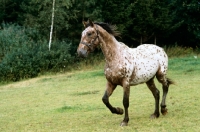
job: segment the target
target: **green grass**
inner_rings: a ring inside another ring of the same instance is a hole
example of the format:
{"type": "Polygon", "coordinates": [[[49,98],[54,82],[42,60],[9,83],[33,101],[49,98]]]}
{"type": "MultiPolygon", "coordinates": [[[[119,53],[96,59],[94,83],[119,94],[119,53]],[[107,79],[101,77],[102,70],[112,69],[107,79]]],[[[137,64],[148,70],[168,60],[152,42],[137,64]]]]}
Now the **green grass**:
{"type": "MultiPolygon", "coordinates": [[[[200,131],[199,125],[200,123],[200,109],[199,105],[200,99],[200,58],[195,59],[192,55],[188,57],[178,58],[173,58],[169,60],[169,66],[168,77],[172,79],[177,83],[174,85],[170,86],[167,102],[168,113],[165,117],[161,115],[158,119],[150,120],[149,117],[154,110],[154,99],[151,93],[148,89],[145,84],[138,85],[131,88],[129,113],[130,119],[128,127],[120,127],[119,125],[123,118],[123,116],[111,114],[101,100],[105,89],[106,81],[103,70],[103,64],[98,65],[99,68],[75,71],[69,73],[53,75],[44,75],[36,78],[8,84],[4,84],[0,86],[0,131],[20,132],[23,131],[39,131],[43,132],[48,131],[59,132],[57,131],[88,132],[94,131],[105,132],[135,132],[163,132],[180,131],[193,132],[200,131]]],[[[123,107],[122,100],[123,91],[120,85],[114,92],[110,99],[111,105],[116,106],[123,107]]],[[[156,84],[161,92],[161,85],[156,82],[156,84]]]]}

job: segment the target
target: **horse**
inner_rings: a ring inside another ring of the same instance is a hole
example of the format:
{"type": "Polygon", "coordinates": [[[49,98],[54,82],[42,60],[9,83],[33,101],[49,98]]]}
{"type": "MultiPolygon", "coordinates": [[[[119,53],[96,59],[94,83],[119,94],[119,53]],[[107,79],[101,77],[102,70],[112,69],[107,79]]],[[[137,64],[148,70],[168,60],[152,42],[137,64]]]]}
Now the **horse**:
{"type": "Polygon", "coordinates": [[[103,102],[112,113],[121,115],[125,112],[124,118],[120,124],[122,126],[127,126],[129,121],[129,116],[128,112],[130,91],[130,86],[134,86],[140,84],[145,83],[152,93],[154,97],[155,101],[155,110],[153,114],[149,117],[153,119],[159,117],[160,113],[159,112],[159,107],[160,91],[156,87],[154,81],[155,76],[160,84],[161,82],[163,91],[162,101],[160,105],[162,114],[165,115],[167,114],[166,101],[169,85],[174,83],[172,80],[166,77],[168,65],[168,57],[164,50],[160,47],[152,44],[143,44],[135,48],[130,48],[121,42],[117,41],[116,37],[121,35],[120,34],[116,26],[101,22],[93,22],[90,20],[86,22],[82,21],[85,28],[82,34],[80,42],[78,47],[77,52],[80,57],[87,57],[89,53],[93,51],[96,47],[100,46],[101,49],[105,58],[105,64],[104,73],[107,80],[106,89],[102,99],[103,102]],[[123,102],[124,110],[121,108],[112,106],[109,101],[109,97],[111,96],[117,85],[123,86],[123,102]]]}

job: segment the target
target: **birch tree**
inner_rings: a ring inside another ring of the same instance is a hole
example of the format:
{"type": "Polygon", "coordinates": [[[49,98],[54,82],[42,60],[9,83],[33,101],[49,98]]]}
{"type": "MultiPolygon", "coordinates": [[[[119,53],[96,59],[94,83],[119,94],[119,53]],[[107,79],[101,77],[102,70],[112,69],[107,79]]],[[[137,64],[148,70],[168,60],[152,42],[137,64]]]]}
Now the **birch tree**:
{"type": "Polygon", "coordinates": [[[52,15],[51,28],[50,33],[49,46],[49,51],[50,51],[52,39],[52,35],[54,22],[54,12],[55,8],[54,10],[55,4],[55,0],[53,0],[53,2],[52,6],[53,4],[52,9],[52,15]]]}

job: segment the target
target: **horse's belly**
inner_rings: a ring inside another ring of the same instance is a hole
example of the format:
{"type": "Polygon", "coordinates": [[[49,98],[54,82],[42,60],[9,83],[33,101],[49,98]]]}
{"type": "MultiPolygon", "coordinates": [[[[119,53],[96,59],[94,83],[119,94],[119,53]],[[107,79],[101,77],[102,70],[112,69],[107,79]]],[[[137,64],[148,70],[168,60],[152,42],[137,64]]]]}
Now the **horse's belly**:
{"type": "Polygon", "coordinates": [[[130,81],[130,85],[133,85],[131,86],[136,85],[140,84],[145,83],[150,80],[150,79],[154,77],[154,76],[143,77],[142,75],[142,77],[138,77],[130,81]]]}
{"type": "Polygon", "coordinates": [[[146,66],[145,68],[136,68],[134,75],[134,76],[130,81],[130,85],[135,85],[143,83],[145,83],[155,76],[156,72],[157,72],[159,67],[158,66],[154,66],[153,68],[149,66],[150,67],[146,66]]]}

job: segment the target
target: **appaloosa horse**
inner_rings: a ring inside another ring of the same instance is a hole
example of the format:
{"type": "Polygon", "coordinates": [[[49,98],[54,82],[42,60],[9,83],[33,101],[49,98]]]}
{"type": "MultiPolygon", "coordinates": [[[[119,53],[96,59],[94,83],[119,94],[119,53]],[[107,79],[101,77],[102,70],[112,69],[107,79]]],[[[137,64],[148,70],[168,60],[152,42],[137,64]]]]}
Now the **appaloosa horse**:
{"type": "Polygon", "coordinates": [[[160,114],[159,111],[159,104],[160,92],[156,87],[154,82],[154,78],[156,75],[157,80],[162,84],[163,94],[161,105],[161,112],[164,116],[167,112],[166,104],[165,102],[168,91],[169,84],[173,84],[173,81],[172,81],[166,77],[166,74],[168,66],[168,58],[166,54],[163,49],[155,45],[147,44],[140,45],[136,48],[130,48],[126,46],[126,45],[122,43],[117,41],[115,37],[119,35],[119,32],[117,31],[115,26],[106,24],[107,23],[101,23],[89,21],[90,22],[83,22],[85,29],[82,33],[81,41],[77,50],[79,56],[87,57],[88,53],[92,52],[99,44],[105,57],[106,62],[104,71],[106,76],[107,82],[105,93],[102,99],[105,105],[109,108],[112,113],[119,114],[123,114],[123,109],[118,107],[113,107],[109,102],[109,98],[115,89],[117,85],[122,85],[124,93],[123,98],[123,102],[125,113],[124,119],[121,123],[121,126],[125,126],[128,125],[129,117],[128,112],[129,102],[130,86],[132,86],[143,83],[146,83],[148,87],[151,91],[155,99],[155,110],[151,117],[152,118],[158,118],[160,114]]]}

